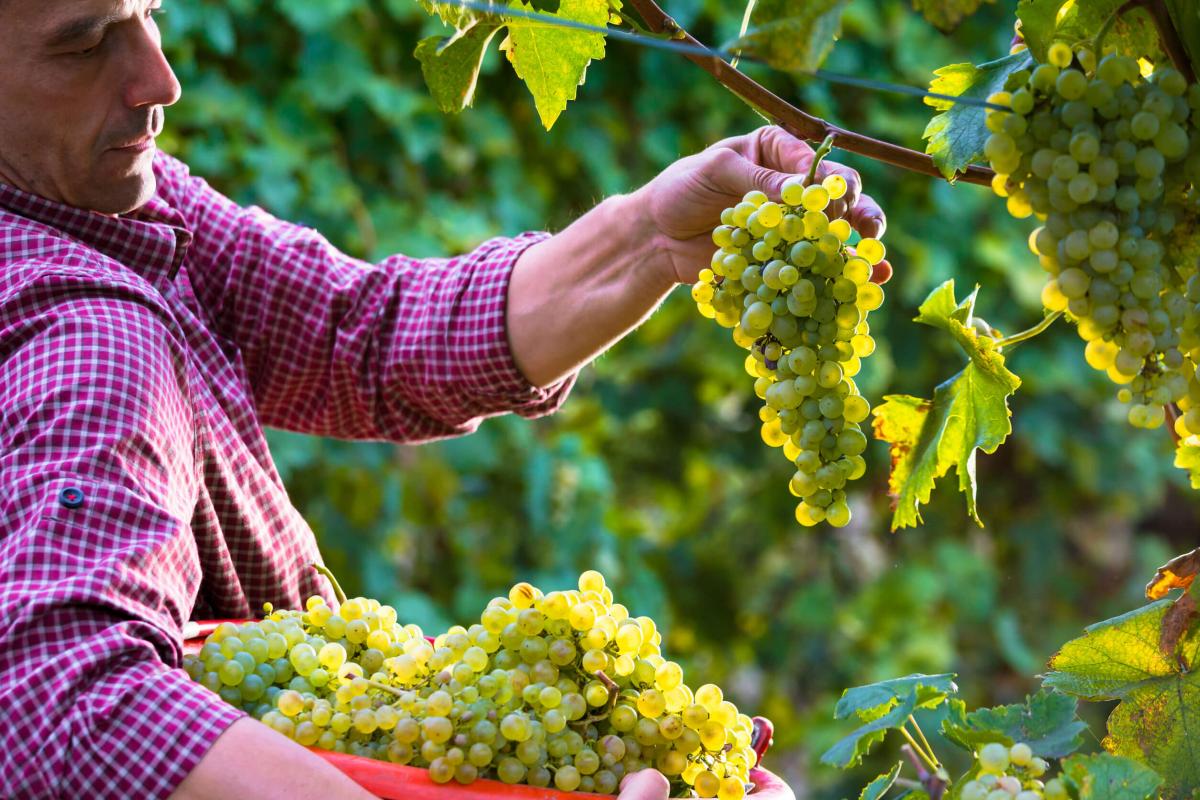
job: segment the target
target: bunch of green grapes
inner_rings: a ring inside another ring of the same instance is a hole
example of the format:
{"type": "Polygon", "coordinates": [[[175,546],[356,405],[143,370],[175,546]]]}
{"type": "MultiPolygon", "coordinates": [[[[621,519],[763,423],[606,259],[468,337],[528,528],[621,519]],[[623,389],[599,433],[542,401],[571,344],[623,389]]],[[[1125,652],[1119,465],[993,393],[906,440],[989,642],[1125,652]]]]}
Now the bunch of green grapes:
{"type": "Polygon", "coordinates": [[[848,187],[843,177],[834,174],[817,184],[794,178],[783,184],[781,203],[771,202],[763,192],[751,191],[739,204],[724,211],[712,238],[718,249],[691,292],[702,314],[733,330],[733,341],[749,351],[745,369],[755,380],[755,393],[765,402],[760,412],[762,440],[781,449],[797,468],[788,488],[800,499],[796,519],[807,527],[826,521],[837,528],[846,525],[852,518],[843,487],[864,474],[867,438],[861,427],[871,410],[854,383],[863,359],[875,350],[866,315],[883,305],[883,289],[870,281],[874,266],[885,257],[884,245],[875,239],[864,239],[850,249],[851,227],[845,219],[830,219],[825,212],[830,202],[844,196],[848,187]]]}
{"type": "Polygon", "coordinates": [[[960,800],[1068,800],[1070,796],[1064,782],[1057,777],[1044,781],[1050,765],[1044,759],[1034,756],[1030,747],[1024,743],[1017,743],[1009,747],[999,743],[988,743],[976,753],[976,777],[963,784],[959,792],[960,800]]]}
{"type": "Polygon", "coordinates": [[[581,575],[578,590],[544,593],[525,582],[490,602],[476,625],[452,628],[429,643],[418,627],[398,625],[394,609],[357,597],[332,610],[319,597],[309,599],[306,613],[276,611],[260,622],[220,626],[185,667],[191,676],[284,735],[306,745],[427,768],[434,782],[470,783],[480,776],[541,787],[615,794],[624,774],[651,766],[666,774],[678,790],[723,800],[742,800],[757,756],[752,747],[753,723],[712,684],[689,689],[680,666],[660,655],[661,636],[649,617],[633,617],[617,602],[598,571],[581,575]]]}
{"type": "Polygon", "coordinates": [[[1163,67],[1144,78],[1136,60],[1113,52],[1100,58],[1086,46],[1074,50],[1059,41],[1050,47],[1047,62],[1013,75],[1006,90],[989,98],[992,102],[1010,107],[1012,111],[988,110],[985,152],[997,174],[993,186],[1016,218],[1035,215],[1045,223],[1031,234],[1029,244],[1049,276],[1042,298],[1047,309],[1066,312],[1086,343],[1085,360],[1120,386],[1118,397],[1129,405],[1128,420],[1138,428],[1156,428],[1164,423],[1164,406],[1177,403],[1184,413],[1175,425],[1181,437],[1200,435],[1200,280],[1197,276],[1197,242],[1194,230],[1198,208],[1200,169],[1200,86],[1189,86],[1176,70],[1163,67]]]}

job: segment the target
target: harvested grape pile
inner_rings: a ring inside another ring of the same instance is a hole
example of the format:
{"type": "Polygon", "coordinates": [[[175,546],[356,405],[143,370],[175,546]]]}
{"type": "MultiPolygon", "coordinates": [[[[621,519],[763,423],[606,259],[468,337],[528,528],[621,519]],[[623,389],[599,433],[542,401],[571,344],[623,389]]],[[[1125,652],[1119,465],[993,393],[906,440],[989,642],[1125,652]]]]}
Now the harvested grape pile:
{"type": "Polygon", "coordinates": [[[689,689],[679,665],[662,658],[659,633],[649,617],[634,617],[614,599],[601,574],[590,570],[579,577],[578,590],[543,592],[525,582],[490,602],[476,625],[452,628],[429,643],[419,626],[399,624],[395,610],[372,599],[353,598],[332,609],[319,597],[310,598],[304,611],[270,611],[262,621],[218,626],[197,655],[184,658],[190,676],[266,724],[303,745],[428,768],[433,781],[469,783],[480,777],[563,790],[615,793],[624,774],[652,766],[670,777],[675,793],[740,800],[747,791],[749,771],[758,758],[751,746],[753,723],[711,684],[689,689]]]}

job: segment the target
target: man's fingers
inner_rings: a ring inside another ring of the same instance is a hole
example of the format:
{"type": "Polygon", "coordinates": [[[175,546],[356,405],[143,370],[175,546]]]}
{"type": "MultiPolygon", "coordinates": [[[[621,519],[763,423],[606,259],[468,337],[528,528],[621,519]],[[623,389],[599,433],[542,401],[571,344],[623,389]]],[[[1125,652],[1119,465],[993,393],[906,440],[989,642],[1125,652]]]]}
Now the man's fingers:
{"type": "Polygon", "coordinates": [[[779,800],[795,800],[795,796],[792,790],[784,781],[774,774],[760,767],[755,767],[750,770],[750,781],[755,784],[754,794],[763,793],[779,800]]]}
{"type": "Polygon", "coordinates": [[[817,171],[816,176],[819,181],[831,175],[839,175],[845,179],[847,184],[847,191],[840,201],[844,203],[846,208],[854,208],[860,200],[862,187],[861,177],[857,170],[835,162],[823,160],[817,171]]]}
{"type": "Polygon", "coordinates": [[[621,781],[619,796],[620,800],[666,800],[669,796],[670,786],[666,777],[658,771],[653,769],[646,769],[626,775],[621,781]]]}
{"type": "Polygon", "coordinates": [[[881,238],[886,230],[886,216],[878,204],[869,195],[861,194],[856,204],[852,205],[848,214],[847,218],[853,228],[859,232],[864,238],[881,238]]]}
{"type": "Polygon", "coordinates": [[[739,199],[751,190],[760,190],[776,201],[780,198],[780,192],[784,181],[791,176],[762,165],[732,150],[719,150],[714,155],[711,163],[709,179],[713,190],[739,199]]]}

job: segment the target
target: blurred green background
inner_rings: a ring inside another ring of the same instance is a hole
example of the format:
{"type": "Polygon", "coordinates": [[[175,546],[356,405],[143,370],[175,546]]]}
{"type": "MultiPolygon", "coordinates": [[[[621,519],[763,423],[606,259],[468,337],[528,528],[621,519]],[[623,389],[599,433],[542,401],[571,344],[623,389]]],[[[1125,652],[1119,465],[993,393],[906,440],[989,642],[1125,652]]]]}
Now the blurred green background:
{"type": "MultiPolygon", "coordinates": [[[[894,744],[857,774],[819,766],[818,754],[849,729],[831,716],[844,687],[915,672],[955,671],[971,704],[1012,703],[1036,688],[1044,660],[1085,625],[1141,604],[1141,588],[1158,564],[1198,543],[1200,500],[1172,465],[1168,437],[1129,429],[1106,381],[1084,365],[1081,344],[1065,323],[1018,350],[1009,363],[1026,382],[1013,401],[1015,436],[995,455],[978,461],[983,530],[968,522],[950,477],[917,530],[889,534],[885,447],[872,443],[870,473],[854,494],[854,523],[842,531],[800,529],[793,521],[789,463],[758,440],[757,402],[728,333],[700,317],[682,288],[645,326],[584,372],[566,408],[548,420],[495,419],[466,439],[415,447],[322,440],[270,431],[271,446],[292,498],[316,531],[326,558],[350,591],[383,599],[429,630],[472,620],[491,596],[524,579],[547,589],[566,587],[585,567],[603,570],[621,601],[665,627],[667,655],[683,662],[691,683],[718,681],[744,710],[773,717],[778,735],[769,765],[786,776],[800,797],[850,797],[897,756],[894,744]]],[[[449,117],[433,108],[412,52],[419,38],[441,30],[412,0],[175,0],[162,20],[166,46],[185,88],[161,144],[229,195],[320,230],[357,257],[454,255],[493,235],[560,229],[604,196],[634,189],[676,158],[761,123],[747,108],[682,58],[613,41],[552,133],[540,128],[530,96],[495,51],[487,57],[474,109],[449,117]]],[[[909,322],[927,292],[952,277],[963,292],[982,285],[979,313],[1008,333],[1037,321],[1041,271],[1024,246],[1028,230],[982,187],[950,185],[842,154],[890,215],[887,245],[898,275],[873,323],[880,346],[859,380],[869,399],[897,391],[925,396],[962,366],[950,339],[909,322]]],[[[988,5],[949,37],[938,33],[903,2],[854,0],[828,69],[920,86],[944,63],[985,61],[1008,52],[1014,3],[988,5]]],[[[803,108],[847,127],[918,148],[929,111],[912,99],[824,85],[749,68],[756,77],[803,108]]],[[[707,42],[721,43],[735,36],[743,7],[709,0],[669,0],[665,10],[707,42]]],[[[1087,709],[1097,733],[1106,708],[1087,709]]]]}

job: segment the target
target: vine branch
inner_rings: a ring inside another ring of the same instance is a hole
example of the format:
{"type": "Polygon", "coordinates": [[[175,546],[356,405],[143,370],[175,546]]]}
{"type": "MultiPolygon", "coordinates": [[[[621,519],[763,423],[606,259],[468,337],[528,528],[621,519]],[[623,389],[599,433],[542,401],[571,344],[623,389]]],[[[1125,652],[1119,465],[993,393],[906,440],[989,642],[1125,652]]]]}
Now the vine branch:
{"type": "MultiPolygon", "coordinates": [[[[935,177],[943,177],[929,155],[841,128],[800,110],[716,56],[686,54],[687,58],[710,74],[720,83],[770,120],[798,138],[818,143],[832,135],[835,147],[911,171],[935,177]]],[[[697,46],[702,45],[662,10],[655,0],[627,0],[650,29],[657,33],[671,33],[675,38],[697,46]]],[[[957,178],[968,183],[989,186],[994,175],[992,170],[978,166],[968,166],[957,178]]]]}
{"type": "Polygon", "coordinates": [[[1177,70],[1191,83],[1196,82],[1196,75],[1184,44],[1175,26],[1164,0],[1140,0],[1140,4],[1150,14],[1159,35],[1163,48],[1177,70]]]}

